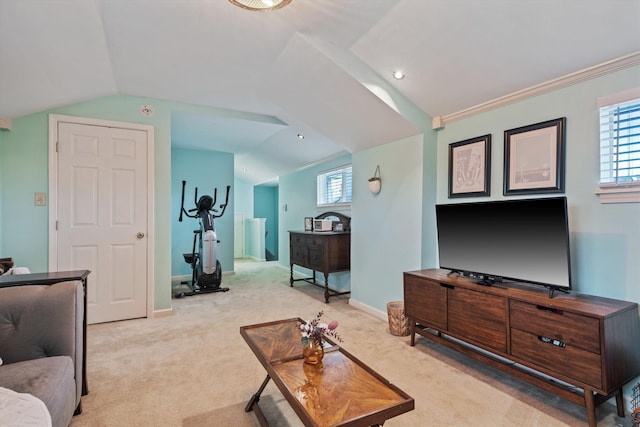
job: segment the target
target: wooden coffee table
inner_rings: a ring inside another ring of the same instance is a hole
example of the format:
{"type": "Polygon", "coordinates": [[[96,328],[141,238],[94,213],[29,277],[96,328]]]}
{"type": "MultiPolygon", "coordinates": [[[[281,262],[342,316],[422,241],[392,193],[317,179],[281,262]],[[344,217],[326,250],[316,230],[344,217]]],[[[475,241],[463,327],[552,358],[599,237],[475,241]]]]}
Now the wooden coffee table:
{"type": "Polygon", "coordinates": [[[300,330],[299,326],[304,320],[296,318],[240,327],[240,333],[268,373],[258,390],[251,398],[245,409],[248,413],[253,410],[262,426],[269,426],[258,404],[262,392],[270,380],[274,382],[305,426],[327,427],[332,426],[380,426],[388,419],[399,415],[414,409],[414,401],[411,397],[329,339],[325,349],[325,354],[322,365],[308,365],[303,362],[300,330]]]}

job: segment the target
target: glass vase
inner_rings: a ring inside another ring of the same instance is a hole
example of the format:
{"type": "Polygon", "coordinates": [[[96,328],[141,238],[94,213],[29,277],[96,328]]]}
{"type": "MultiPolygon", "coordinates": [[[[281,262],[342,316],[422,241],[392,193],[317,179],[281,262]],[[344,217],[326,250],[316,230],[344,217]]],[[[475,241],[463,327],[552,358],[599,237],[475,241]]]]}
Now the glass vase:
{"type": "Polygon", "coordinates": [[[303,347],[303,353],[304,363],[315,365],[321,363],[324,356],[324,351],[323,347],[322,342],[311,339],[310,338],[303,347]]]}

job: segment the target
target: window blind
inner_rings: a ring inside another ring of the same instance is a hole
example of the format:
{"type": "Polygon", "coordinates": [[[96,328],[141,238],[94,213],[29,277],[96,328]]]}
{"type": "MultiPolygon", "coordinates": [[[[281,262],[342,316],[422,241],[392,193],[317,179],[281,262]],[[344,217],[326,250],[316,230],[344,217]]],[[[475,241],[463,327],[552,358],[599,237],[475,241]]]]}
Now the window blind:
{"type": "Polygon", "coordinates": [[[352,200],[352,166],[348,165],[340,168],[324,172],[317,175],[317,206],[322,207],[349,206],[352,200]]]}
{"type": "Polygon", "coordinates": [[[601,107],[600,112],[600,186],[620,186],[640,184],[640,98],[628,101],[601,107]]]}

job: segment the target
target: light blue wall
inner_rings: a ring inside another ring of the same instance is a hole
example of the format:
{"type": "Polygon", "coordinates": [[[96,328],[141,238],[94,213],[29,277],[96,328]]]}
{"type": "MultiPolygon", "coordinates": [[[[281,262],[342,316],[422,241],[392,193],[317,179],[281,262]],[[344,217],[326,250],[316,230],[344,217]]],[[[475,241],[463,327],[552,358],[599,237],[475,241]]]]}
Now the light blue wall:
{"type": "Polygon", "coordinates": [[[3,135],[3,155],[0,161],[3,176],[2,187],[2,218],[3,252],[15,258],[17,263],[26,266],[35,272],[48,271],[48,207],[36,207],[33,202],[34,192],[46,192],[48,200],[48,117],[49,113],[153,125],[155,138],[154,153],[155,172],[154,213],[155,228],[153,232],[155,244],[154,285],[154,306],[157,311],[171,307],[170,271],[170,109],[177,105],[151,99],[123,96],[111,96],[104,98],[53,109],[13,120],[13,129],[3,135]],[[141,104],[152,104],[156,113],[151,117],[142,116],[138,110],[141,104]]]}
{"type": "Polygon", "coordinates": [[[259,185],[254,187],[254,218],[266,218],[265,228],[267,233],[265,241],[265,249],[271,252],[277,260],[278,254],[278,225],[279,221],[278,214],[278,186],[259,185]]]}
{"type": "Polygon", "coordinates": [[[217,256],[222,266],[223,272],[233,271],[234,267],[233,251],[234,247],[234,187],[234,154],[212,151],[207,151],[173,148],[171,152],[171,206],[172,223],[171,240],[172,244],[171,253],[171,276],[190,276],[192,272],[190,265],[185,262],[182,253],[191,253],[193,245],[194,230],[199,229],[199,221],[193,218],[189,218],[183,215],[183,222],[178,221],[180,212],[182,185],[182,181],[186,180],[185,193],[185,209],[191,209],[195,207],[194,200],[195,188],[198,187],[198,197],[207,194],[213,197],[216,187],[217,191],[216,210],[225,200],[226,186],[230,184],[229,202],[223,216],[214,220],[214,225],[217,238],[220,242],[217,246],[217,256]]]}
{"type": "Polygon", "coordinates": [[[561,117],[567,117],[566,140],[566,195],[569,207],[569,224],[571,235],[572,274],[574,289],[579,292],[625,300],[640,302],[640,287],[638,281],[640,271],[640,203],[600,204],[598,196],[593,193],[599,182],[599,133],[597,97],[619,92],[640,85],[640,65],[603,76],[449,124],[438,135],[438,152],[437,197],[438,203],[449,203],[447,187],[448,144],[488,133],[492,134],[492,149],[491,198],[460,199],[455,201],[511,199],[502,195],[503,171],[503,134],[505,130],[561,117]]]}
{"type": "Polygon", "coordinates": [[[253,186],[242,179],[236,178],[234,180],[234,189],[235,213],[244,215],[244,219],[253,218],[254,207],[253,186]]]}
{"type": "MultiPolygon", "coordinates": [[[[33,272],[48,271],[48,207],[34,207],[34,192],[46,192],[48,197],[48,114],[57,114],[152,125],[154,129],[154,231],[154,310],[163,310],[171,308],[171,233],[173,208],[171,202],[171,111],[190,111],[202,114],[233,116],[241,117],[243,113],[145,98],[116,95],[53,109],[20,118],[14,118],[11,132],[3,132],[0,150],[0,199],[0,228],[2,256],[13,256],[18,264],[29,267],[33,272]],[[138,108],[145,104],[152,105],[155,111],[152,117],[142,116],[138,108]]],[[[232,233],[228,239],[230,247],[234,244],[232,233]]]]}
{"type": "MultiPolygon", "coordinates": [[[[423,227],[423,206],[425,194],[430,197],[431,205],[435,204],[435,166],[429,170],[423,169],[423,160],[426,156],[433,164],[436,147],[435,134],[429,131],[426,136],[422,134],[356,153],[352,155],[353,175],[353,199],[351,213],[345,213],[352,217],[351,254],[351,272],[331,274],[329,280],[332,286],[351,290],[351,302],[366,309],[386,313],[386,303],[403,299],[402,271],[414,270],[422,268],[424,254],[422,236],[424,230],[435,237],[435,220],[423,227]],[[382,186],[379,194],[373,196],[368,187],[368,178],[372,177],[378,164],[380,167],[382,186]],[[343,280],[345,285],[336,286],[337,279],[343,280]]],[[[288,267],[289,253],[288,230],[302,230],[304,216],[315,216],[319,213],[315,207],[316,174],[350,162],[347,156],[280,178],[280,264],[288,267]],[[283,205],[287,205],[287,212],[282,211],[283,205]]],[[[428,244],[428,252],[435,253],[435,238],[431,238],[428,244]]],[[[308,273],[306,269],[299,270],[308,273]]]]}
{"type": "Polygon", "coordinates": [[[2,215],[3,210],[2,208],[3,196],[3,192],[4,168],[2,168],[2,161],[1,159],[7,156],[5,152],[5,145],[3,138],[3,131],[0,130],[0,253],[0,257],[6,257],[9,255],[4,255],[3,246],[3,238],[2,215]]]}
{"type": "Polygon", "coordinates": [[[18,119],[13,119],[12,131],[3,133],[3,154],[0,161],[3,179],[2,186],[2,226],[3,256],[14,258],[16,265],[29,268],[33,272],[43,272],[48,270],[48,207],[34,206],[34,192],[48,192],[48,117],[45,113],[18,119]]]}
{"type": "MultiPolygon", "coordinates": [[[[316,177],[318,173],[352,163],[351,155],[347,155],[286,175],[279,177],[279,216],[280,220],[279,227],[279,263],[289,269],[289,231],[299,231],[304,230],[304,217],[314,217],[328,210],[318,210],[316,206],[316,177]],[[283,209],[286,204],[286,211],[283,209]]],[[[329,274],[329,284],[336,289],[349,289],[351,276],[348,271],[329,274]]],[[[306,269],[295,266],[294,271],[298,271],[307,276],[311,276],[311,271],[306,269]]],[[[351,210],[339,212],[351,217],[351,210]]]]}
{"type": "Polygon", "coordinates": [[[351,295],[352,301],[385,313],[387,302],[403,300],[403,271],[421,269],[423,169],[422,163],[424,140],[423,135],[419,135],[353,154],[353,181],[351,269],[351,295]],[[374,195],[368,189],[368,178],[373,176],[377,165],[380,165],[381,189],[380,194],[374,195]]]}

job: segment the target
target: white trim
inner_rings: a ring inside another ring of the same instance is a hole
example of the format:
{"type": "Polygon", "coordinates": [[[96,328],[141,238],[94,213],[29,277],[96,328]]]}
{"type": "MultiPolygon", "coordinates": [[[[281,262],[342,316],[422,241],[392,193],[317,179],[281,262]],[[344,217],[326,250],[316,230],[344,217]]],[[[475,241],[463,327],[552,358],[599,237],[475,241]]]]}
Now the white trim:
{"type": "Polygon", "coordinates": [[[349,298],[349,304],[358,309],[364,312],[384,321],[388,321],[388,315],[386,312],[379,310],[353,298],[349,298]]]}
{"type": "Polygon", "coordinates": [[[153,315],[150,317],[156,318],[167,317],[173,315],[173,311],[172,307],[170,307],[172,308],[153,311],[153,315]]]}
{"type": "MultiPolygon", "coordinates": [[[[640,52],[637,52],[606,62],[530,87],[477,105],[451,114],[441,116],[442,122],[447,124],[474,115],[543,94],[576,84],[611,73],[640,64],[640,52]]],[[[435,128],[432,123],[433,130],[442,128],[435,128]]]]}
{"type": "Polygon", "coordinates": [[[352,163],[346,163],[346,164],[336,167],[321,171],[317,172],[316,176],[317,175],[325,175],[329,174],[333,172],[340,171],[349,167],[352,167],[352,163]]]}
{"type": "Polygon", "coordinates": [[[57,180],[58,170],[56,148],[58,133],[58,125],[63,122],[67,123],[119,128],[144,131],[147,135],[147,241],[147,303],[146,316],[154,314],[154,299],[155,294],[154,285],[155,281],[154,234],[155,229],[154,214],[154,190],[155,186],[154,175],[154,150],[155,144],[154,127],[150,125],[106,120],[54,114],[49,114],[49,216],[48,220],[49,238],[49,244],[48,271],[57,271],[57,243],[56,223],[58,210],[57,205],[58,197],[57,192],[58,184],[57,180]]]}
{"type": "Polygon", "coordinates": [[[632,185],[628,186],[622,186],[600,187],[593,192],[600,197],[600,203],[604,204],[615,203],[634,203],[640,202],[640,185],[632,185]]]}
{"type": "Polygon", "coordinates": [[[620,92],[597,98],[597,104],[598,108],[600,108],[613,105],[618,104],[636,99],[640,99],[640,87],[636,87],[625,91],[620,92]]]}

